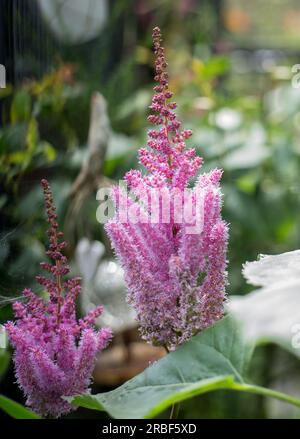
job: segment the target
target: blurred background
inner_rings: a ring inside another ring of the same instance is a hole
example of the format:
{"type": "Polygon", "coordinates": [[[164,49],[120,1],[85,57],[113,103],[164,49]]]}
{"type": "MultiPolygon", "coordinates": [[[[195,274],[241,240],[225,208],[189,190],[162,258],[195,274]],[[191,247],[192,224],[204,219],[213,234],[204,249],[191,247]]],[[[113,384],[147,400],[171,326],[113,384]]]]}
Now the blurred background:
{"type": "MultiPolygon", "coordinates": [[[[127,170],[137,165],[136,149],[146,143],[147,117],[153,85],[152,27],[161,26],[169,64],[170,82],[185,127],[193,129],[194,134],[189,142],[205,160],[204,171],[217,166],[223,168],[224,217],[230,224],[228,295],[245,294],[252,290],[241,275],[242,263],[256,259],[258,254],[275,254],[300,248],[299,212],[300,208],[300,89],[293,84],[292,66],[300,62],[300,6],[297,0],[242,1],[234,0],[0,0],[0,63],[6,67],[6,87],[0,90],[0,324],[12,317],[11,304],[21,293],[24,287],[32,286],[37,293],[42,293],[33,278],[40,270],[39,264],[44,258],[47,226],[39,182],[45,176],[52,184],[61,224],[69,243],[68,252],[74,274],[82,276],[85,291],[78,308],[79,315],[99,303],[106,305],[106,313],[99,323],[112,326],[115,333],[114,343],[99,359],[94,376],[94,391],[111,389],[138,373],[164,353],[139,341],[132,310],[125,303],[125,289],[122,270],[114,258],[102,227],[96,219],[98,189],[120,179],[127,170]]],[[[300,417],[296,409],[258,397],[217,392],[182,404],[180,417],[241,418],[300,417]]],[[[300,359],[272,344],[267,344],[256,349],[251,375],[260,385],[299,388],[300,359]]],[[[25,402],[14,381],[10,348],[0,350],[0,392],[20,402],[25,402]]],[[[70,416],[81,417],[96,416],[82,409],[70,416]]]]}

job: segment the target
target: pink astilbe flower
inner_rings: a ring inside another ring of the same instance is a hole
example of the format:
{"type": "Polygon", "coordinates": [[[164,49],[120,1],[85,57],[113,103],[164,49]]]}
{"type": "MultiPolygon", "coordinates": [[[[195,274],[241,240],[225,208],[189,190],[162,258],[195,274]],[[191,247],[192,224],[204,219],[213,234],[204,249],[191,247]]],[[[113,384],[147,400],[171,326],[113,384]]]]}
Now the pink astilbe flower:
{"type": "Polygon", "coordinates": [[[36,295],[28,288],[23,291],[25,303],[15,302],[13,307],[17,322],[7,322],[5,326],[14,349],[14,362],[17,381],[27,398],[26,404],[41,415],[50,415],[56,417],[71,411],[75,408],[61,397],[83,393],[87,391],[90,383],[97,353],[106,347],[111,338],[111,330],[106,328],[96,331],[93,327],[94,322],[104,309],[100,306],[78,322],[75,313],[75,304],[77,296],[81,293],[80,278],[74,278],[64,281],[63,277],[70,272],[66,258],[61,252],[67,244],[62,240],[63,234],[58,231],[57,217],[49,184],[46,180],[42,180],[46,208],[49,225],[48,235],[50,242],[47,254],[53,263],[41,263],[42,268],[51,275],[47,277],[39,276],[35,277],[49,294],[49,301],[45,301],[36,295]]]}
{"type": "Polygon", "coordinates": [[[168,79],[164,49],[161,45],[161,36],[160,29],[156,27],[153,31],[153,36],[155,55],[155,79],[157,83],[150,108],[153,112],[147,119],[157,127],[148,131],[148,148],[139,149],[139,161],[146,169],[145,175],[136,170],[129,171],[125,176],[125,180],[135,199],[120,187],[113,188],[113,195],[116,207],[116,216],[106,224],[106,229],[116,253],[122,263],[129,292],[128,301],[135,307],[142,337],[146,340],[172,350],[195,334],[213,324],[222,317],[224,312],[225,286],[227,281],[226,264],[226,255],[228,235],[228,227],[221,217],[221,195],[219,182],[223,172],[215,168],[209,173],[200,175],[189,194],[188,199],[183,197],[183,204],[192,201],[191,218],[180,221],[175,217],[179,206],[175,202],[177,195],[186,192],[192,178],[195,178],[203,160],[196,156],[195,149],[187,149],[185,142],[193,133],[189,130],[183,130],[174,112],[176,104],[168,100],[173,96],[168,87],[168,79]],[[155,208],[148,208],[153,190],[160,190],[162,195],[155,208]],[[190,225],[201,219],[202,229],[197,233],[190,233],[190,225]],[[170,200],[170,213],[169,222],[163,219],[166,198],[170,200]],[[124,220],[124,205],[135,211],[135,219],[128,216],[124,220]],[[198,199],[202,199],[201,210],[197,203],[198,199]],[[158,213],[158,221],[153,220],[158,213]]]}

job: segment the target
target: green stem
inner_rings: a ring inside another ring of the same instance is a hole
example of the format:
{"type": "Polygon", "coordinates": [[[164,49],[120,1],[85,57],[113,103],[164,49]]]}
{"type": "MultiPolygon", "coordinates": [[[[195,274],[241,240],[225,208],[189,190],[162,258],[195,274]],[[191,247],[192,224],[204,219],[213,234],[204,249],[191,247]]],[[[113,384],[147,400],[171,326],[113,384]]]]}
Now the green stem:
{"type": "MultiPolygon", "coordinates": [[[[171,409],[170,415],[169,419],[177,419],[178,417],[179,412],[180,408],[180,403],[174,403],[176,404],[172,404],[171,409]]],[[[170,351],[166,345],[165,345],[164,347],[168,355],[170,351]]]]}
{"type": "Polygon", "coordinates": [[[254,385],[248,384],[233,383],[231,387],[233,389],[239,391],[253,393],[262,395],[275,398],[282,401],[289,403],[296,406],[300,408],[300,400],[284,393],[276,391],[271,389],[258,386],[254,385]]]}
{"type": "Polygon", "coordinates": [[[178,417],[179,412],[180,408],[180,404],[178,403],[176,403],[172,405],[169,419],[177,419],[178,417]]]}

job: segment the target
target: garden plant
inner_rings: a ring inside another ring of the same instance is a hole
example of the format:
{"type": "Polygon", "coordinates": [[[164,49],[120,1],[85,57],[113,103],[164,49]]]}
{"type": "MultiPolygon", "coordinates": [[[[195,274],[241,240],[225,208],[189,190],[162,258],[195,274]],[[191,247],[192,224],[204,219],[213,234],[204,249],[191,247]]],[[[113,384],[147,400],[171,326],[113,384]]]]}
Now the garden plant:
{"type": "Polygon", "coordinates": [[[148,121],[155,126],[147,131],[147,147],[138,149],[139,164],[145,169],[132,169],[125,174],[123,186],[114,185],[111,192],[116,211],[104,226],[117,259],[122,265],[128,290],[127,301],[135,310],[141,338],[150,344],[165,348],[166,355],[136,376],[112,391],[92,394],[89,389],[96,357],[111,341],[112,331],[108,328],[96,329],[95,322],[104,309],[100,306],[81,319],[76,318],[76,299],[82,293],[80,279],[68,277],[69,269],[64,251],[66,244],[58,227],[57,215],[50,186],[47,180],[41,180],[49,226],[49,248],[46,254],[52,261],[40,264],[49,275],[35,277],[44,290],[41,298],[26,287],[21,298],[12,305],[16,320],[6,322],[5,328],[14,352],[13,357],[16,379],[26,398],[26,408],[0,395],[0,407],[12,416],[23,418],[60,417],[81,407],[96,411],[105,411],[113,418],[152,418],[166,412],[169,418],[180,417],[180,403],[205,393],[221,390],[256,394],[274,398],[300,408],[300,399],[279,391],[255,384],[249,379],[248,370],[256,343],[248,334],[242,316],[235,310],[226,294],[230,264],[227,247],[232,228],[222,217],[223,196],[221,179],[224,170],[216,168],[201,171],[203,160],[194,148],[189,147],[192,130],[183,129],[175,111],[176,103],[171,100],[173,95],[169,87],[168,67],[160,29],[156,27],[152,30],[155,59],[155,86],[148,121]]]}

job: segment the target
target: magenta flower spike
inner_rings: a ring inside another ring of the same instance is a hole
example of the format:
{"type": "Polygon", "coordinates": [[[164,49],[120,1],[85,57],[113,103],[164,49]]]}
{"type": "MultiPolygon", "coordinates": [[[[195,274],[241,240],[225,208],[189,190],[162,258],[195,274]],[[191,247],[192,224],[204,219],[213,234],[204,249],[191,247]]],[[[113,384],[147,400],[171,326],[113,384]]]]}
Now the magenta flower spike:
{"type": "Polygon", "coordinates": [[[155,56],[155,91],[150,108],[153,113],[147,118],[156,128],[148,131],[148,148],[139,149],[139,162],[147,171],[143,173],[137,170],[131,170],[125,176],[125,181],[131,193],[118,186],[113,189],[113,197],[116,207],[116,214],[105,226],[116,254],[123,266],[128,290],[128,301],[135,308],[142,338],[155,345],[165,346],[168,350],[172,350],[200,331],[212,325],[224,315],[225,287],[227,282],[226,261],[228,234],[228,227],[221,217],[221,194],[219,182],[223,171],[215,169],[208,173],[200,175],[194,184],[193,189],[189,189],[191,179],[195,178],[202,163],[202,158],[196,156],[195,149],[187,149],[185,142],[193,133],[189,130],[182,130],[180,122],[175,113],[176,103],[170,101],[172,94],[168,86],[167,66],[164,49],[161,45],[161,32],[157,26],[153,31],[153,37],[155,56]],[[183,210],[190,204],[190,215],[186,215],[178,219],[179,210],[183,210]],[[156,203],[152,203],[154,191],[160,195],[156,197],[156,203]],[[124,215],[124,206],[130,211],[132,215],[124,215]],[[196,224],[201,227],[191,232],[191,226],[196,224]]]}
{"type": "Polygon", "coordinates": [[[112,336],[111,329],[105,328],[96,331],[93,327],[94,322],[104,309],[100,306],[78,322],[75,313],[75,301],[81,291],[80,278],[75,278],[64,280],[64,276],[70,273],[66,257],[61,253],[67,242],[62,241],[63,235],[58,229],[57,218],[51,190],[49,184],[46,180],[42,180],[45,202],[49,225],[48,233],[50,244],[47,254],[53,263],[41,263],[42,268],[48,272],[49,276],[36,276],[37,281],[45,288],[50,300],[46,301],[35,295],[29,288],[23,291],[25,303],[15,302],[13,308],[17,319],[15,323],[7,322],[5,326],[14,349],[14,362],[17,381],[26,396],[26,404],[39,414],[47,416],[57,417],[76,409],[61,397],[70,396],[87,392],[89,387],[97,353],[106,347],[112,336]]]}

